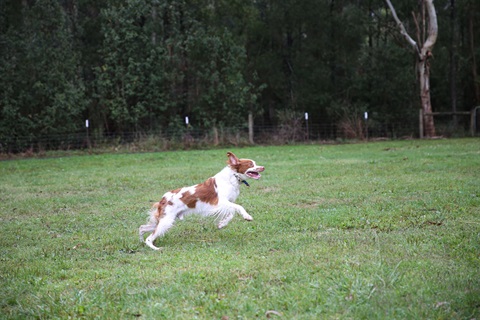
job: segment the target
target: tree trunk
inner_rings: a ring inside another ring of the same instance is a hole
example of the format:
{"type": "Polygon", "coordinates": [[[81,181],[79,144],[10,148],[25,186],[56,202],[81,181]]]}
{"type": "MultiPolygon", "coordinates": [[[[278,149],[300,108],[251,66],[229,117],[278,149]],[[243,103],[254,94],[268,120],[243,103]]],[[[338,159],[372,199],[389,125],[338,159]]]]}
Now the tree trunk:
{"type": "Polygon", "coordinates": [[[431,115],[432,111],[431,101],[430,94],[430,69],[429,64],[427,59],[422,60],[417,63],[419,81],[420,83],[420,91],[421,105],[423,110],[424,118],[423,120],[424,124],[424,133],[426,137],[432,137],[436,135],[435,127],[434,122],[433,115],[431,115]]]}
{"type": "Polygon", "coordinates": [[[480,102],[480,82],[478,78],[477,69],[476,56],[475,52],[474,31],[474,13],[475,5],[474,0],[471,4],[469,18],[470,47],[472,60],[472,72],[474,88],[475,99],[475,103],[477,106],[480,102]]]}
{"type": "MultiPolygon", "coordinates": [[[[457,99],[456,80],[457,68],[456,57],[457,53],[456,46],[458,42],[457,40],[456,25],[456,15],[455,0],[450,0],[450,8],[451,12],[450,17],[450,29],[451,33],[450,50],[450,86],[451,108],[452,112],[457,112],[457,99]]],[[[453,124],[455,131],[459,123],[458,122],[457,115],[455,113],[453,116],[453,124]]]]}
{"type": "Polygon", "coordinates": [[[422,0],[422,8],[425,4],[428,20],[428,31],[424,30],[426,23],[426,16],[422,13],[422,30],[418,30],[420,28],[417,22],[417,35],[419,35],[422,31],[421,37],[417,36],[418,40],[423,42],[421,48],[418,43],[408,34],[403,24],[398,17],[394,8],[390,0],[385,0],[399,29],[401,34],[414,50],[417,55],[417,74],[420,86],[420,94],[421,106],[423,111],[424,119],[423,119],[426,137],[432,137],[436,135],[434,120],[432,114],[432,108],[430,94],[430,69],[429,60],[432,55],[431,52],[436,41],[438,33],[438,29],[437,18],[434,5],[433,4],[433,0],[422,0]],[[427,34],[426,40],[424,40],[427,34]]]}
{"type": "Polygon", "coordinates": [[[253,119],[253,114],[251,112],[248,114],[248,118],[249,136],[249,142],[250,144],[254,144],[254,133],[253,128],[254,124],[253,119]]]}

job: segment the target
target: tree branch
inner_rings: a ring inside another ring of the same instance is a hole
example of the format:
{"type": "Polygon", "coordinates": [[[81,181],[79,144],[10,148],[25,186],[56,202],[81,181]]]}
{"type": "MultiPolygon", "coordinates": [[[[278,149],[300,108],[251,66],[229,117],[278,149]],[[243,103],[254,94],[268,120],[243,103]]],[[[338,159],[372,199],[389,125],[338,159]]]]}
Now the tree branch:
{"type": "Polygon", "coordinates": [[[418,43],[421,43],[422,41],[422,39],[420,35],[420,30],[421,30],[419,25],[417,17],[414,11],[412,11],[412,16],[416,27],[417,35],[416,33],[418,43]]]}
{"type": "Polygon", "coordinates": [[[403,24],[398,17],[394,8],[390,0],[385,0],[389,8],[396,23],[400,30],[400,32],[405,39],[413,48],[416,52],[420,54],[420,51],[417,42],[411,38],[409,34],[407,32],[403,24]]]}
{"type": "Polygon", "coordinates": [[[422,48],[421,53],[423,55],[427,55],[428,53],[433,47],[436,41],[438,33],[438,29],[437,18],[435,10],[433,3],[433,0],[425,0],[426,5],[427,7],[427,11],[429,19],[428,37],[427,38],[422,48]]]}

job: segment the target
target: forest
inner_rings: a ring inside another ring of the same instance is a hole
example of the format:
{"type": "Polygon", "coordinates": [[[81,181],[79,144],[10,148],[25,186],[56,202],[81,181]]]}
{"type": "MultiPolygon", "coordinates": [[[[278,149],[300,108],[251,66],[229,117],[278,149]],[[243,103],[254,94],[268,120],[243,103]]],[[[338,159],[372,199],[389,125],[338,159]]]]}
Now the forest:
{"type": "MultiPolygon", "coordinates": [[[[83,130],[88,119],[91,132],[98,134],[125,132],[146,132],[184,129],[186,116],[191,126],[198,128],[246,127],[249,113],[257,126],[272,126],[299,120],[308,112],[310,125],[353,123],[368,113],[370,126],[417,125],[421,103],[415,51],[404,39],[385,0],[61,0],[0,0],[0,145],[7,146],[18,137],[39,137],[45,135],[60,135],[83,130]]],[[[471,110],[480,104],[480,82],[477,62],[480,58],[480,3],[476,0],[435,0],[434,5],[439,33],[428,60],[432,112],[453,112],[441,125],[466,127],[469,118],[453,113],[471,110]]],[[[425,13],[425,0],[390,0],[407,33],[420,44],[424,41],[432,18],[425,13]]]]}

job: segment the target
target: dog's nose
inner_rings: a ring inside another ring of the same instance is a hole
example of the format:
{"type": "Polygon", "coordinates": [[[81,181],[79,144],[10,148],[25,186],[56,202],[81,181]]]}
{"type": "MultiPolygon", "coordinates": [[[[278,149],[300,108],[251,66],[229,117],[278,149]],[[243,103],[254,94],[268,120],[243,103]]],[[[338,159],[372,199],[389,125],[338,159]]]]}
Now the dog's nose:
{"type": "Polygon", "coordinates": [[[257,170],[259,171],[257,172],[262,172],[266,169],[262,166],[259,166],[257,170]]]}

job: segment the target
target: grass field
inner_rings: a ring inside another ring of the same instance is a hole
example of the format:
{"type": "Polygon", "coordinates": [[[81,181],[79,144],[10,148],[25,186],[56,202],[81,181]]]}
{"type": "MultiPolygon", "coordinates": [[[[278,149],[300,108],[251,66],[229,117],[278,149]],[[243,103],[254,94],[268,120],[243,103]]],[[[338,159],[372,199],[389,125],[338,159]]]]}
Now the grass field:
{"type": "Polygon", "coordinates": [[[217,230],[212,219],[191,216],[178,223],[155,244],[165,248],[160,252],[152,251],[138,240],[137,230],[147,219],[146,211],[165,191],[201,182],[224,167],[226,150],[191,151],[133,154],[108,154],[4,161],[0,162],[0,318],[200,319],[252,319],[256,318],[313,319],[480,319],[480,139],[460,139],[456,140],[402,141],[338,145],[311,145],[231,149],[240,157],[253,158],[266,169],[261,180],[252,182],[250,188],[243,186],[238,202],[254,217],[254,222],[245,222],[238,215],[225,229],[217,230]]]}

